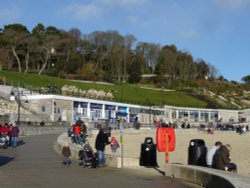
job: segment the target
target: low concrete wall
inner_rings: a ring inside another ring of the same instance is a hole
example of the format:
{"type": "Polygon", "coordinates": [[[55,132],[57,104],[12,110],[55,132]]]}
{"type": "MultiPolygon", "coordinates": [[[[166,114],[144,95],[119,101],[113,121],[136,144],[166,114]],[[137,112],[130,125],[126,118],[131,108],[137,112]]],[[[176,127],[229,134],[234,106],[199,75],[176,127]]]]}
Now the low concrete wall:
{"type": "MultiPolygon", "coordinates": [[[[107,166],[108,166],[116,168],[122,168],[122,158],[119,156],[113,156],[113,157],[109,155],[106,155],[106,162],[107,166]]],[[[134,167],[139,165],[139,158],[132,158],[127,157],[123,158],[123,167],[127,167],[126,168],[130,167],[134,167]]]]}
{"type": "Polygon", "coordinates": [[[69,127],[67,126],[20,126],[20,136],[36,135],[53,134],[61,134],[65,132],[66,132],[69,127]]]}
{"type": "Polygon", "coordinates": [[[170,164],[166,164],[165,169],[165,174],[166,176],[186,181],[194,183],[202,186],[208,188],[218,188],[216,187],[223,188],[249,188],[250,186],[250,182],[249,177],[247,177],[241,176],[235,173],[220,171],[222,170],[217,170],[209,168],[188,165],[170,164]]]}
{"type": "MultiPolygon", "coordinates": [[[[62,133],[57,139],[53,147],[55,151],[59,154],[61,154],[62,148],[65,144],[66,141],[68,143],[71,150],[72,158],[76,160],[78,160],[78,155],[79,151],[83,148],[80,145],[72,144],[70,139],[67,135],[67,133],[62,133]]],[[[121,168],[122,166],[122,160],[120,156],[113,156],[106,154],[106,165],[112,167],[117,168],[121,168]]],[[[123,159],[123,166],[126,167],[134,167],[139,165],[139,158],[129,158],[127,157],[123,159]]]]}

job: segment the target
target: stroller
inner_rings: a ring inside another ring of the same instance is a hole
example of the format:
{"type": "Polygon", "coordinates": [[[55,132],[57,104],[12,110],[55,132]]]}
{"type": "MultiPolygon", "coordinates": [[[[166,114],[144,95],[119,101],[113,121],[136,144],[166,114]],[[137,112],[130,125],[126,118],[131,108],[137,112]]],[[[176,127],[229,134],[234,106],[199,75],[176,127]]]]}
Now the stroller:
{"type": "Polygon", "coordinates": [[[93,168],[97,168],[98,166],[98,158],[96,153],[94,153],[92,148],[88,142],[87,141],[83,148],[83,150],[79,151],[79,159],[82,160],[82,166],[84,167],[93,168]]]}
{"type": "Polygon", "coordinates": [[[2,134],[1,136],[0,134],[0,148],[6,149],[8,147],[9,143],[10,139],[9,141],[9,136],[7,135],[2,134]]]}

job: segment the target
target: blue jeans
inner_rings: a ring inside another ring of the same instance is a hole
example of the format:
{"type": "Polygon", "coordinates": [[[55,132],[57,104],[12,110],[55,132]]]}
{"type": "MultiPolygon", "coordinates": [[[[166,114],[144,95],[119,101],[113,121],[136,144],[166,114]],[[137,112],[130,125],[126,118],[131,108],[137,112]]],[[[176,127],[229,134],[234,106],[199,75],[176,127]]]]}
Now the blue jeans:
{"type": "Polygon", "coordinates": [[[79,134],[75,135],[74,134],[76,144],[79,144],[81,141],[81,135],[79,134]]]}
{"type": "Polygon", "coordinates": [[[105,165],[105,151],[103,151],[97,150],[98,156],[98,165],[101,166],[105,165]]]}
{"type": "Polygon", "coordinates": [[[71,161],[69,157],[65,157],[64,155],[63,160],[63,162],[61,162],[65,165],[69,166],[71,163],[71,161]]]}
{"type": "Polygon", "coordinates": [[[11,144],[13,148],[14,146],[14,149],[17,145],[17,137],[11,137],[11,144]]]}

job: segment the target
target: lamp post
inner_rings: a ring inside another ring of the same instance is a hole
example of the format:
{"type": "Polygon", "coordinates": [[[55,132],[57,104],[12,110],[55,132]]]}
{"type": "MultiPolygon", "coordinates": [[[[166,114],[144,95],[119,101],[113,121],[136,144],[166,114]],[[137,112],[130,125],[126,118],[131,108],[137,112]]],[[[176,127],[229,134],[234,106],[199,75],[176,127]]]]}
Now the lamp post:
{"type": "MultiPolygon", "coordinates": [[[[13,87],[11,90],[10,96],[14,97],[14,99],[17,103],[18,107],[17,118],[17,124],[19,127],[20,123],[20,113],[21,103],[22,97],[24,97],[26,96],[22,94],[22,91],[21,93],[18,87],[13,87]]],[[[26,103],[28,102],[26,98],[25,103],[26,103]]]]}
{"type": "MultiPolygon", "coordinates": [[[[51,63],[52,71],[52,81],[51,92],[54,93],[55,92],[54,83],[54,76],[55,70],[54,72],[55,63],[53,62],[51,63]]],[[[51,56],[55,54],[55,49],[53,46],[50,51],[51,55],[51,56]]]]}
{"type": "Polygon", "coordinates": [[[52,92],[54,92],[54,63],[52,63],[51,65],[52,67],[52,71],[53,73],[52,78],[52,92]]]}
{"type": "Polygon", "coordinates": [[[150,100],[148,99],[146,99],[147,105],[148,103],[149,111],[148,110],[149,118],[149,127],[151,127],[151,106],[152,104],[150,100]]]}

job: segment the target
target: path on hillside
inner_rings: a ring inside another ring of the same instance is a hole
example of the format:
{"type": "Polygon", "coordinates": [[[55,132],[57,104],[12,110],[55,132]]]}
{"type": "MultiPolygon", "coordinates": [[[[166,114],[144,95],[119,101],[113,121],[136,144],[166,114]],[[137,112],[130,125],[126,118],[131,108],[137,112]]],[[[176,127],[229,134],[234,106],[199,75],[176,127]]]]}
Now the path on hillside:
{"type": "Polygon", "coordinates": [[[179,182],[175,182],[171,179],[161,176],[160,174],[156,175],[143,174],[130,170],[125,170],[109,168],[108,167],[96,169],[89,169],[81,168],[75,160],[71,167],[64,167],[61,163],[61,157],[55,153],[52,146],[58,135],[45,135],[43,136],[32,136],[20,138],[19,145],[16,149],[10,148],[5,150],[1,149],[0,152],[0,187],[3,188],[68,188],[92,187],[91,188],[104,187],[113,188],[117,187],[122,188],[150,188],[154,187],[161,188],[182,188],[195,187],[192,185],[184,185],[179,182]]]}

